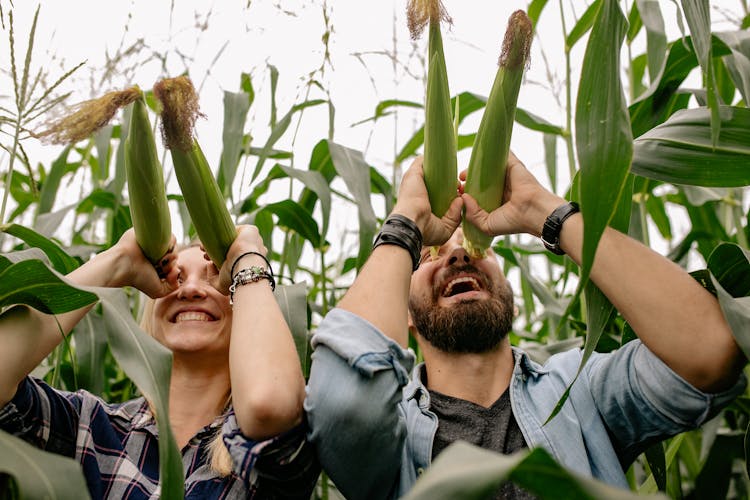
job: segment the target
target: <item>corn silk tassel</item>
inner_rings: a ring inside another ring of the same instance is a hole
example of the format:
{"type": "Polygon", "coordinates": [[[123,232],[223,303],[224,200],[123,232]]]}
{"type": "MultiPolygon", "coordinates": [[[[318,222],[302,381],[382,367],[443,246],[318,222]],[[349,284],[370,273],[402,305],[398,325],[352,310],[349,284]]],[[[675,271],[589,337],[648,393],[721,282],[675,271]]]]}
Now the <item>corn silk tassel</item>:
{"type": "MultiPolygon", "coordinates": [[[[510,16],[499,61],[499,67],[477,133],[470,158],[464,192],[474,197],[484,210],[490,212],[501,206],[505,185],[506,165],[510,148],[511,136],[519,90],[528,61],[533,33],[532,23],[524,11],[518,10],[510,16]]],[[[463,225],[464,247],[473,258],[481,258],[490,246],[493,239],[465,219],[463,225]]]]}
{"type": "Polygon", "coordinates": [[[143,95],[133,103],[125,148],[125,168],[129,195],[130,211],[137,242],[148,259],[154,264],[168,251],[171,238],[171,218],[167,200],[162,167],[159,161],[153,132],[143,95]]]}
{"type": "Polygon", "coordinates": [[[198,236],[207,254],[219,269],[223,263],[228,250],[236,236],[236,229],[225,203],[223,195],[200,147],[193,135],[195,121],[200,115],[197,94],[191,81],[186,75],[162,80],[154,86],[154,94],[161,105],[161,127],[164,144],[170,151],[176,176],[187,208],[198,236]]]}
{"type": "Polygon", "coordinates": [[[137,242],[151,263],[157,263],[168,250],[171,238],[171,219],[167,201],[162,168],[157,155],[155,142],[142,92],[139,87],[134,86],[127,89],[109,92],[98,98],[79,103],[72,107],[68,114],[45,124],[47,128],[34,136],[46,143],[71,144],[87,139],[109,123],[120,108],[133,104],[128,136],[125,142],[125,165],[131,217],[137,242]]]}
{"type": "Polygon", "coordinates": [[[32,135],[43,142],[49,144],[72,144],[89,138],[100,129],[108,124],[120,108],[130,104],[141,98],[142,92],[136,85],[127,89],[109,92],[98,98],[82,102],[73,106],[66,115],[52,120],[45,123],[46,129],[32,135]]]}
{"type": "MultiPolygon", "coordinates": [[[[439,217],[444,215],[457,195],[457,170],[456,141],[450,95],[440,25],[442,21],[450,23],[450,18],[440,0],[410,0],[407,9],[409,31],[413,39],[418,39],[425,27],[429,25],[428,55],[428,72],[425,105],[424,150],[424,177],[432,212],[439,217]]],[[[432,248],[433,256],[437,249],[432,248]]]]}

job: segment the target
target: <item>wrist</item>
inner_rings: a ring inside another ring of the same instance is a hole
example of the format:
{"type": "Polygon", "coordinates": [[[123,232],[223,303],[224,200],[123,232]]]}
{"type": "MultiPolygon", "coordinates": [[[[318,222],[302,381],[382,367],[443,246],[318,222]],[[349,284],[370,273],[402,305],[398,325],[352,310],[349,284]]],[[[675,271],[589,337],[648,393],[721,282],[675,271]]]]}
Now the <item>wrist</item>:
{"type": "Polygon", "coordinates": [[[429,212],[425,214],[406,206],[402,206],[397,203],[394,207],[390,215],[397,215],[405,217],[415,224],[421,233],[423,232],[429,220],[431,213],[429,212]]]}
{"type": "Polygon", "coordinates": [[[534,197],[530,203],[525,213],[526,227],[526,232],[537,237],[541,237],[544,224],[548,216],[558,207],[568,202],[566,199],[545,191],[545,194],[534,197]]]}

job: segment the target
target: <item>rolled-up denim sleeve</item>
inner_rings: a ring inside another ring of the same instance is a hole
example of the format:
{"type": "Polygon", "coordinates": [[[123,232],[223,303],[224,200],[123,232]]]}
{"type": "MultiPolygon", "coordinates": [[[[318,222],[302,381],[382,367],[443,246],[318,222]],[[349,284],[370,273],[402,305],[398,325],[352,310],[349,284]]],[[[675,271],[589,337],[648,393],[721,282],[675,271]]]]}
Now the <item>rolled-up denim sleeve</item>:
{"type": "Polygon", "coordinates": [[[370,323],[351,313],[335,308],[323,320],[312,340],[314,349],[305,405],[310,431],[310,439],[316,447],[322,466],[342,493],[348,498],[390,498],[397,485],[406,430],[404,414],[401,408],[402,389],[409,379],[408,375],[414,365],[414,356],[386,337],[370,323]]]}
{"type": "Polygon", "coordinates": [[[745,389],[748,380],[742,374],[733,387],[720,393],[704,393],[691,385],[676,373],[639,341],[635,340],[627,344],[613,354],[594,355],[586,366],[591,388],[595,403],[607,426],[621,462],[627,465],[653,443],[659,440],[697,427],[715,415],[745,389]]]}

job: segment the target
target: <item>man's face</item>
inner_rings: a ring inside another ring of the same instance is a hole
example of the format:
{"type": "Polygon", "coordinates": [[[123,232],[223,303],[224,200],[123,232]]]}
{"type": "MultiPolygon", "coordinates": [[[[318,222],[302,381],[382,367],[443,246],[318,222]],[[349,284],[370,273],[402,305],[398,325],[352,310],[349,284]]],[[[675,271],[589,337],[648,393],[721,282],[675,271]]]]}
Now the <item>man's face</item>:
{"type": "Polygon", "coordinates": [[[452,353],[482,353],[495,349],[512,328],[513,310],[513,294],[510,286],[502,272],[496,257],[490,250],[484,259],[471,259],[462,246],[463,236],[459,228],[440,249],[437,258],[432,259],[429,248],[423,249],[419,267],[412,275],[409,303],[412,322],[419,335],[439,350],[452,353]]]}

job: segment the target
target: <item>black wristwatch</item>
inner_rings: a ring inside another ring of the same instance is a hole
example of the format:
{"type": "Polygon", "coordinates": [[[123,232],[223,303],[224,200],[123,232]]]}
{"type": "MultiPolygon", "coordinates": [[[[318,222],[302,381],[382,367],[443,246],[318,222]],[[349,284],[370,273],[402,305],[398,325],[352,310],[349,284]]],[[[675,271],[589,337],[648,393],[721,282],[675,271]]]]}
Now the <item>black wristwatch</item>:
{"type": "Polygon", "coordinates": [[[560,234],[563,223],[568,217],[580,211],[578,203],[570,202],[556,208],[546,219],[542,229],[541,240],[546,249],[555,254],[563,256],[564,252],[559,246],[560,240],[560,234]]]}

